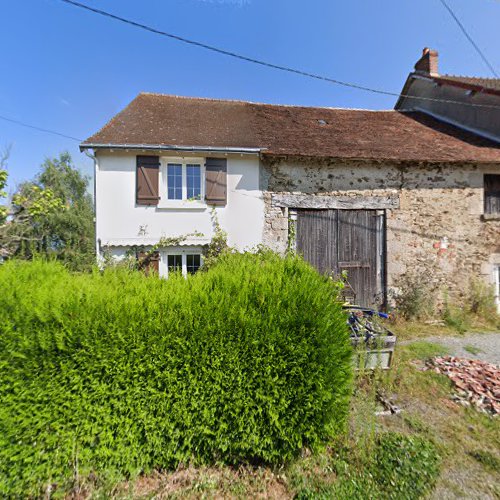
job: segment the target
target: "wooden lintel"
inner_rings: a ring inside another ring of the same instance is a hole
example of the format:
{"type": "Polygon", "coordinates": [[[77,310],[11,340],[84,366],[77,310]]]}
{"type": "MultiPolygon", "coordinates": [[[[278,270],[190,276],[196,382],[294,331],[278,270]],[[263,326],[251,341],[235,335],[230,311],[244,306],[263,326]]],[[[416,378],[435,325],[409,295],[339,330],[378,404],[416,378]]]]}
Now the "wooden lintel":
{"type": "Polygon", "coordinates": [[[272,205],[279,207],[314,209],[375,209],[394,209],[399,208],[399,198],[397,195],[377,196],[355,196],[351,197],[345,196],[333,196],[301,194],[276,193],[272,195],[272,205]]]}

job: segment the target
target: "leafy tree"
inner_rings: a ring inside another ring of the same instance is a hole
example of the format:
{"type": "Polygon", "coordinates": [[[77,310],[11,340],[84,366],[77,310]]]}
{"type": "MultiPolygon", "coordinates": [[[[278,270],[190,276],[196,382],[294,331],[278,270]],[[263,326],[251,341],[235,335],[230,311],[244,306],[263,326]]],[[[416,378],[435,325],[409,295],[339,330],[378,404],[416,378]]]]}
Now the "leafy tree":
{"type": "Polygon", "coordinates": [[[86,189],[88,181],[74,166],[69,153],[63,152],[58,158],[46,159],[35,179],[22,184],[12,198],[8,220],[0,229],[0,242],[4,253],[22,258],[31,258],[36,254],[51,256],[63,261],[71,270],[88,270],[95,261],[94,244],[94,226],[93,222],[94,212],[92,200],[86,189]]]}
{"type": "MultiPolygon", "coordinates": [[[[8,172],[7,174],[6,166],[9,155],[9,149],[5,149],[0,155],[0,199],[5,198],[7,195],[5,188],[7,184],[8,172]]],[[[0,204],[0,225],[4,224],[7,218],[8,210],[6,206],[0,204]]]]}

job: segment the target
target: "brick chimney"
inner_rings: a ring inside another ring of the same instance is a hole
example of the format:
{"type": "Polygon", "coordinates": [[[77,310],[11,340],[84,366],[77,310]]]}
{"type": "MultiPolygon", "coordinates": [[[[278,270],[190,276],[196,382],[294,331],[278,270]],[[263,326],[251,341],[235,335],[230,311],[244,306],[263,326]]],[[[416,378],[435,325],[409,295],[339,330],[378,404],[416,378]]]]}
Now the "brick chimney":
{"type": "Polygon", "coordinates": [[[438,52],[427,47],[423,49],[423,53],[421,57],[417,62],[414,67],[417,72],[429,74],[434,76],[438,75],[438,52]]]}

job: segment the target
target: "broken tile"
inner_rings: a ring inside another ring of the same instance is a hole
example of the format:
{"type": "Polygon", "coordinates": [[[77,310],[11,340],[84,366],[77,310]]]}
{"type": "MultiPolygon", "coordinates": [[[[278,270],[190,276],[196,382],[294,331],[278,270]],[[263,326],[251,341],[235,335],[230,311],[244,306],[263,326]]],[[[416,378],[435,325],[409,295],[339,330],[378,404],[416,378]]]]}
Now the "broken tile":
{"type": "Polygon", "coordinates": [[[473,405],[480,410],[495,416],[500,413],[500,368],[492,364],[479,360],[473,360],[451,356],[439,356],[427,361],[427,369],[431,369],[435,372],[445,375],[450,379],[457,390],[457,393],[453,399],[465,406],[473,405]]]}

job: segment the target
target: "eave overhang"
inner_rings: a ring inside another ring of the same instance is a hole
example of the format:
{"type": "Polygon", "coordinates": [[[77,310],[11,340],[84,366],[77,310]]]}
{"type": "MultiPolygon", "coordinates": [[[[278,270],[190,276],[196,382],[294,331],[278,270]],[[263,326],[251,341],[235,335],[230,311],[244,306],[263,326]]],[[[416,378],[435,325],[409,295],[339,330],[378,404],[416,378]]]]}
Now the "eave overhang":
{"type": "Polygon", "coordinates": [[[95,150],[99,149],[116,150],[143,150],[166,151],[191,152],[220,153],[252,154],[257,155],[266,149],[264,148],[234,147],[216,146],[193,146],[177,145],[155,144],[127,144],[105,143],[89,143],[85,142],[80,144],[80,151],[91,149],[95,150]]]}

